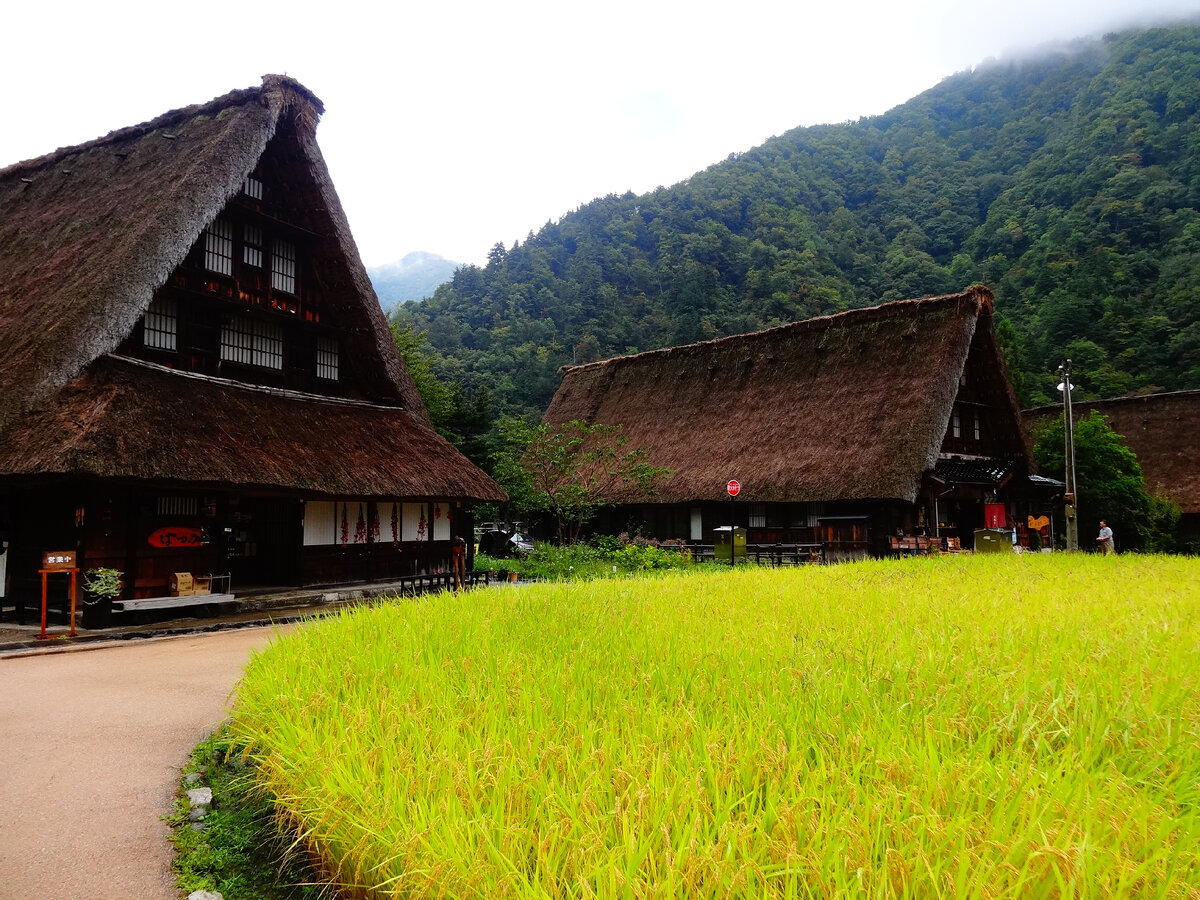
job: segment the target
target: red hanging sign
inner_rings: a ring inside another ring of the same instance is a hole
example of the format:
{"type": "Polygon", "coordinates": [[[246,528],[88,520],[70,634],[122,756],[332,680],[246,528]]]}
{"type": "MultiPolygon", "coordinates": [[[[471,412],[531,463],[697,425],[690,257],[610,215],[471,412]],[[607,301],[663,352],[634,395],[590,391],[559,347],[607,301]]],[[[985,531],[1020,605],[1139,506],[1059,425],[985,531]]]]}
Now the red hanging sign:
{"type": "Polygon", "coordinates": [[[738,480],[730,480],[727,485],[727,491],[730,496],[733,497],[737,496],[740,491],[741,486],[738,480]]]}
{"type": "Polygon", "coordinates": [[[199,547],[205,545],[201,529],[182,526],[169,526],[157,530],[149,535],[148,542],[150,546],[158,548],[180,548],[199,547]]]}
{"type": "Polygon", "coordinates": [[[985,504],[985,521],[987,529],[1003,529],[1007,527],[1006,512],[1006,508],[1004,504],[985,504]]]}

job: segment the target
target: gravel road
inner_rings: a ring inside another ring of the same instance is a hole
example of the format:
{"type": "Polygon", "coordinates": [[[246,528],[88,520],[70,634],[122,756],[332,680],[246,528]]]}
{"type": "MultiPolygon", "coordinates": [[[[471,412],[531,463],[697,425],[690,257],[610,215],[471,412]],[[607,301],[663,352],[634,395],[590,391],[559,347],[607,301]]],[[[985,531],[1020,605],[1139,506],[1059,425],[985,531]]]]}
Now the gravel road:
{"type": "Polygon", "coordinates": [[[0,900],[86,900],[111,897],[176,900],[167,827],[160,817],[170,813],[181,767],[191,749],[224,718],[230,694],[252,650],[268,645],[277,629],[262,627],[29,657],[0,657],[0,900]]]}

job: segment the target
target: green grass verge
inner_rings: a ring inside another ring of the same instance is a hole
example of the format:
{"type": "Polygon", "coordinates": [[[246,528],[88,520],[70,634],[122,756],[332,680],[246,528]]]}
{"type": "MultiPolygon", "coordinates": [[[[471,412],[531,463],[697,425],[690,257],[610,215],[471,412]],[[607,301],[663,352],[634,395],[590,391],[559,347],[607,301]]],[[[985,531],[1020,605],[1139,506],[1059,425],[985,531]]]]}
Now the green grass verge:
{"type": "Polygon", "coordinates": [[[174,815],[169,819],[176,856],[173,865],[179,889],[186,895],[196,890],[219,891],[226,900],[319,900],[328,893],[317,886],[316,878],[296,848],[280,834],[270,797],[255,783],[253,769],[247,767],[235,743],[223,729],[196,747],[182,773],[184,777],[193,772],[202,773],[200,782],[182,784],[174,815]],[[205,818],[203,832],[192,829],[185,789],[204,786],[213,788],[214,808],[205,818]]]}
{"type": "Polygon", "coordinates": [[[1193,897],[1200,891],[1200,560],[1162,557],[1039,556],[925,559],[545,585],[448,595],[349,613],[302,628],[254,659],[239,690],[232,730],[259,761],[258,772],[333,878],[353,896],[542,897],[1193,897]]]}

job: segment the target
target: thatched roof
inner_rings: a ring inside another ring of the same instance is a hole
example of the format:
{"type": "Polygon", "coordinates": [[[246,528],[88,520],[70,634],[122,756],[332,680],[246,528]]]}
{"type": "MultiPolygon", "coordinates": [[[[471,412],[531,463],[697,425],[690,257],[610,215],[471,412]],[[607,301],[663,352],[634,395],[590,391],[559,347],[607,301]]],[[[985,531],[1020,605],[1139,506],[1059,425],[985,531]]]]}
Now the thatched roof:
{"type": "Polygon", "coordinates": [[[92,361],[115,348],[132,330],[156,291],[183,260],[203,230],[239,190],[273,138],[286,143],[279,154],[295,161],[302,204],[312,217],[304,226],[319,236],[318,254],[331,265],[321,276],[339,302],[339,324],[354,335],[348,356],[373,358],[377,383],[371,386],[374,398],[398,403],[428,421],[414,385],[396,351],[314,137],[323,108],[319,100],[298,82],[283,76],[265,76],[260,87],[236,91],[209,102],[169,112],[149,122],[0,170],[0,388],[0,427],[80,374],[92,361]]]}
{"type": "Polygon", "coordinates": [[[755,333],[570,367],[544,418],[555,424],[575,419],[623,426],[633,445],[647,448],[653,463],[675,471],[657,495],[664,502],[726,499],[725,485],[732,477],[742,482],[740,501],[826,501],[860,499],[915,499],[925,472],[936,464],[972,342],[1002,379],[1013,428],[1015,455],[1028,463],[1028,451],[1019,435],[1019,412],[992,329],[993,297],[985,287],[975,287],[961,294],[898,302],[795,323],[755,333]]]}
{"type": "Polygon", "coordinates": [[[343,494],[504,498],[498,486],[432,431],[418,392],[396,349],[315,139],[322,103],[303,86],[288,77],[265,76],[262,84],[0,170],[0,469],[0,475],[71,474],[268,485],[343,494]],[[314,272],[343,340],[343,354],[365,406],[282,395],[140,367],[108,357],[132,331],[155,295],[264,157],[286,181],[291,224],[311,235],[314,272]]]}
{"type": "MultiPolygon", "coordinates": [[[[1088,415],[1089,410],[1095,410],[1106,416],[1110,427],[1125,438],[1127,444],[1138,457],[1149,490],[1161,489],[1179,504],[1185,513],[1200,514],[1200,444],[1196,437],[1200,432],[1200,391],[1184,391],[1096,401],[1073,401],[1075,419],[1088,415]]],[[[1053,405],[1024,410],[1025,424],[1032,430],[1044,421],[1062,415],[1062,405],[1053,405]]]]}
{"type": "Polygon", "coordinates": [[[302,395],[185,373],[139,361],[106,356],[56,394],[52,403],[24,418],[0,440],[0,472],[11,477],[67,475],[174,482],[278,487],[331,495],[506,499],[497,485],[431,429],[403,410],[372,404],[302,395]]]}

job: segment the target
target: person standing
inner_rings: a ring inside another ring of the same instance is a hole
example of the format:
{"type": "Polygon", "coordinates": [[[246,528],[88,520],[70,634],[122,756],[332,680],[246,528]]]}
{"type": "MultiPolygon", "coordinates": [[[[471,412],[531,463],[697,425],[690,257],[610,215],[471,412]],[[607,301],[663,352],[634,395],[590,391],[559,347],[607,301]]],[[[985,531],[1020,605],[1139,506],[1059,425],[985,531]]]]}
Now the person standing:
{"type": "Polygon", "coordinates": [[[1112,529],[1108,527],[1105,520],[1101,520],[1099,534],[1096,539],[1103,554],[1106,555],[1115,554],[1115,543],[1112,529]]]}

